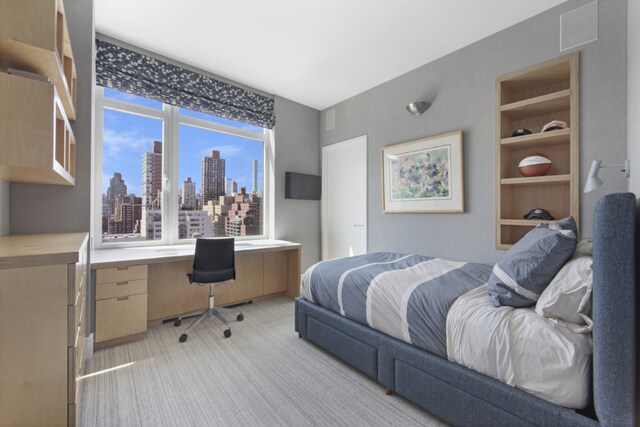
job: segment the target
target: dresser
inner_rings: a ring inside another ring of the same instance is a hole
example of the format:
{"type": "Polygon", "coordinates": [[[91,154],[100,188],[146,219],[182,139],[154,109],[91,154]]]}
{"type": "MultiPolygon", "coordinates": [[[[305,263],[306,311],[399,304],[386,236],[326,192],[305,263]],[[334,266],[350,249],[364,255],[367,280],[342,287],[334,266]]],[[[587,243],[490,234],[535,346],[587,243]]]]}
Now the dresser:
{"type": "Polygon", "coordinates": [[[64,233],[64,234],[18,235],[0,237],[0,367],[0,426],[75,426],[79,407],[78,377],[82,374],[83,344],[86,333],[87,244],[88,238],[87,233],[64,233]]]}

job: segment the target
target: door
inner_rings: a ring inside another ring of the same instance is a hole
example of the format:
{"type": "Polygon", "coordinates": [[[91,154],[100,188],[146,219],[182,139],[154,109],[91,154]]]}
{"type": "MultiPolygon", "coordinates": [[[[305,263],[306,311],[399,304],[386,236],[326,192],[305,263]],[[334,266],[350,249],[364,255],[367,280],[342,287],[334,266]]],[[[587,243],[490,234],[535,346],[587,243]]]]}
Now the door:
{"type": "Polygon", "coordinates": [[[346,141],[323,147],[322,166],[322,259],[328,259],[356,255],[366,253],[367,247],[367,139],[365,135],[346,141]]]}

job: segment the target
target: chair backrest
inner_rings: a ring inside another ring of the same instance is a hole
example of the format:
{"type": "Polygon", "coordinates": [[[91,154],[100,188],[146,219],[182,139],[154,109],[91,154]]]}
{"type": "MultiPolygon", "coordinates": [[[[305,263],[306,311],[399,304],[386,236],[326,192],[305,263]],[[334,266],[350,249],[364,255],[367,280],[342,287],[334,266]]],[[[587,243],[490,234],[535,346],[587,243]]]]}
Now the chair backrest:
{"type": "Polygon", "coordinates": [[[210,283],[221,282],[235,279],[235,251],[234,238],[198,238],[196,242],[193,265],[192,281],[198,283],[210,283]]]}

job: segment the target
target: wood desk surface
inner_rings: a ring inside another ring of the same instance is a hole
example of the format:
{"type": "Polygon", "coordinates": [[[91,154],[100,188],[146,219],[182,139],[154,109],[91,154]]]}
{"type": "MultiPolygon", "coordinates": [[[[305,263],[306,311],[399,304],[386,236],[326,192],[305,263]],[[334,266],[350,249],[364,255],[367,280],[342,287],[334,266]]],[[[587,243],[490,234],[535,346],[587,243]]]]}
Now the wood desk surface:
{"type": "MultiPolygon", "coordinates": [[[[189,244],[165,246],[154,246],[123,248],[110,248],[95,250],[91,251],[91,266],[93,269],[117,266],[126,263],[141,263],[148,264],[187,260],[192,258],[195,250],[195,243],[189,244]]],[[[300,248],[302,244],[279,240],[263,239],[265,240],[244,240],[236,241],[235,246],[236,252],[260,252],[277,251],[300,248]]]]}
{"type": "Polygon", "coordinates": [[[81,233],[66,233],[44,234],[20,235],[10,235],[0,237],[0,269],[15,268],[19,268],[42,265],[64,264],[75,263],[79,260],[79,255],[78,251],[89,233],[83,232],[81,233]]]}

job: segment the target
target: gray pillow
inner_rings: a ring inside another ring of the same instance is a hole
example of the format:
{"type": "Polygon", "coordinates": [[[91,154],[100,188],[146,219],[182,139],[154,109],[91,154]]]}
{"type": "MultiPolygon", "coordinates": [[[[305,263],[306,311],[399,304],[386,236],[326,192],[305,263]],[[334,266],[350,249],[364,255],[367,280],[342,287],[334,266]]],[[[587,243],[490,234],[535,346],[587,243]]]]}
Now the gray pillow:
{"type": "Polygon", "coordinates": [[[488,282],[488,294],[494,306],[526,307],[535,304],[544,290],[562,267],[571,257],[576,249],[577,235],[577,228],[573,217],[568,217],[558,221],[539,225],[528,233],[510,249],[505,254],[495,265],[488,282]]]}

